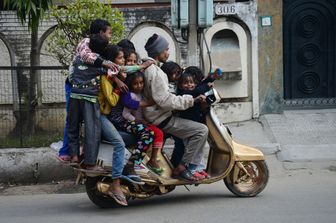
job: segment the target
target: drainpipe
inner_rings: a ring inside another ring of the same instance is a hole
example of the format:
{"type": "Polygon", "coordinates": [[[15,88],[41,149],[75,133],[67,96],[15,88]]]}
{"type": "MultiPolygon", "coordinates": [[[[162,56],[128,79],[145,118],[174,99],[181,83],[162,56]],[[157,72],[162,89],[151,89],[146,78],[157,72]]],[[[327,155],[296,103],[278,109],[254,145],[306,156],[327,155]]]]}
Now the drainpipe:
{"type": "Polygon", "coordinates": [[[189,3],[189,26],[188,45],[188,66],[198,66],[199,64],[198,48],[197,39],[197,1],[195,0],[190,0],[189,3]]]}

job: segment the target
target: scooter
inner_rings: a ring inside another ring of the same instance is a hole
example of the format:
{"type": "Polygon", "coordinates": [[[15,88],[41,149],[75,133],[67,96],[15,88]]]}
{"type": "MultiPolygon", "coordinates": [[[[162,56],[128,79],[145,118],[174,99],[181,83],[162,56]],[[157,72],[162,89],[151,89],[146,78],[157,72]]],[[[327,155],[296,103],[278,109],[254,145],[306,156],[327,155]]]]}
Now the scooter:
{"type": "MultiPolygon", "coordinates": [[[[122,190],[125,195],[127,200],[131,198],[136,199],[145,199],[155,195],[161,195],[166,194],[174,190],[178,186],[209,184],[222,180],[230,191],[234,194],[240,197],[252,197],[258,195],[266,187],[269,176],[269,171],[263,153],[259,150],[246,145],[240,144],[234,141],[230,129],[220,122],[213,109],[213,105],[219,102],[220,99],[217,92],[214,90],[207,95],[207,101],[212,104],[208,107],[205,119],[205,123],[209,130],[208,144],[210,148],[207,163],[206,172],[211,177],[195,182],[188,182],[178,179],[172,178],[172,173],[173,167],[168,157],[163,150],[158,157],[158,163],[164,170],[162,174],[158,175],[146,168],[146,163],[149,159],[151,152],[149,149],[143,163],[146,170],[136,171],[139,175],[144,183],[143,185],[133,184],[126,180],[122,180],[122,190]]],[[[115,207],[119,206],[107,193],[111,183],[111,173],[92,176],[87,174],[84,169],[77,169],[79,173],[77,180],[84,179],[85,181],[86,191],[89,198],[96,205],[103,208],[115,207]]],[[[98,156],[98,164],[106,169],[111,170],[112,162],[112,155],[111,146],[102,142],[98,156]]]]}

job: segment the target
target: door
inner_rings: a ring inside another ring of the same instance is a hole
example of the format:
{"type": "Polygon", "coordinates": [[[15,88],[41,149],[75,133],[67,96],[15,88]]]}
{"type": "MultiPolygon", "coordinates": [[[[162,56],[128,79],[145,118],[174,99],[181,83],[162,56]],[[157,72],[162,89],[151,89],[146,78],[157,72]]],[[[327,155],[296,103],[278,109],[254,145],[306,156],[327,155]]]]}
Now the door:
{"type": "Polygon", "coordinates": [[[285,99],[307,98],[322,98],[335,97],[335,90],[336,86],[335,82],[336,42],[335,34],[336,24],[336,0],[284,0],[283,25],[284,53],[284,95],[285,99]]]}

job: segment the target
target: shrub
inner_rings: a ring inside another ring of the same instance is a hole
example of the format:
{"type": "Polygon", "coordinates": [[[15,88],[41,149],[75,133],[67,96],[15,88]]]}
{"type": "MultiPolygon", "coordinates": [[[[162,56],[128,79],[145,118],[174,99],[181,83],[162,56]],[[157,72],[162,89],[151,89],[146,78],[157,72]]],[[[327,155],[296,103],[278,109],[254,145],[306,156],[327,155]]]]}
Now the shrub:
{"type": "Polygon", "coordinates": [[[97,0],[76,0],[72,3],[68,4],[64,7],[54,6],[51,10],[50,15],[56,19],[58,24],[54,30],[47,39],[47,49],[62,65],[69,65],[73,58],[76,47],[81,40],[88,35],[89,27],[92,21],[99,18],[107,20],[111,25],[113,34],[111,42],[114,43],[118,42],[123,36],[124,28],[123,24],[124,20],[122,13],[117,9],[112,8],[111,2],[108,4],[104,4],[97,0]]]}

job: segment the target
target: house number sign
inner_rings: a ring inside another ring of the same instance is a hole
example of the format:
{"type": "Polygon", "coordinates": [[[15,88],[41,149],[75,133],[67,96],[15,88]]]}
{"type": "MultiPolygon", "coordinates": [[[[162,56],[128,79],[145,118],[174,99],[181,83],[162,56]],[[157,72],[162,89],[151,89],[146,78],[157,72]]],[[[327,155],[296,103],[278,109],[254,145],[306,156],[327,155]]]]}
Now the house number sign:
{"type": "Polygon", "coordinates": [[[238,9],[237,5],[233,4],[216,4],[215,7],[215,14],[218,15],[232,15],[237,14],[238,10],[238,9]]]}

